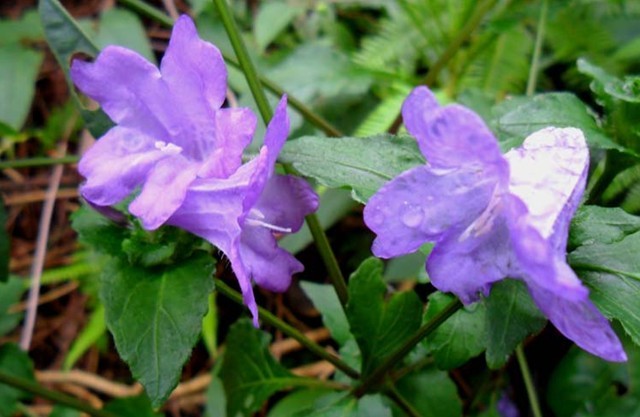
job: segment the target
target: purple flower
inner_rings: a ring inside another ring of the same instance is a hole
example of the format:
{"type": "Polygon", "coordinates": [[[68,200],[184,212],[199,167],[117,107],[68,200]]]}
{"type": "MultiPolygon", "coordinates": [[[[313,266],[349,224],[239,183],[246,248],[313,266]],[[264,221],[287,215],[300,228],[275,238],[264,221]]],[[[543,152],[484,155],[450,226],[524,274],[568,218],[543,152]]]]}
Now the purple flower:
{"type": "Polygon", "coordinates": [[[169,45],[159,69],[133,51],[113,46],[105,48],[93,63],[74,60],[71,69],[72,79],[81,91],[98,102],[106,113],[117,125],[108,131],[81,159],[78,170],[87,180],[81,187],[82,196],[95,206],[112,206],[140,188],[139,193],[129,206],[130,212],[138,217],[145,229],[152,230],[164,224],[180,227],[206,239],[216,246],[228,257],[256,326],[258,322],[257,308],[252,289],[252,280],[269,290],[282,291],[288,287],[292,274],[303,270],[303,266],[289,253],[278,247],[274,234],[298,231],[306,215],[316,210],[318,202],[317,195],[303,179],[273,174],[276,158],[289,133],[289,121],[286,111],[286,97],[282,98],[267,129],[262,149],[257,157],[243,165],[242,152],[252,139],[257,117],[247,108],[220,108],[225,100],[227,72],[219,50],[211,44],[201,40],[191,19],[183,15],[175,24],[169,45]]]}
{"type": "Polygon", "coordinates": [[[582,131],[572,128],[546,128],[527,137],[521,147],[501,155],[497,141],[478,115],[461,105],[439,106],[433,94],[426,87],[419,87],[412,92],[403,105],[403,117],[408,130],[415,138],[428,163],[405,172],[382,187],[369,201],[364,211],[365,222],[377,235],[372,250],[377,257],[388,258],[416,251],[424,242],[436,242],[426,266],[433,284],[439,290],[456,294],[465,304],[477,301],[481,295],[488,295],[492,283],[508,277],[520,279],[525,282],[537,306],[564,335],[589,352],[611,361],[625,361],[626,357],[620,342],[606,319],[589,300],[587,290],[566,262],[566,244],[570,220],[578,206],[585,186],[589,157],[582,131]]]}

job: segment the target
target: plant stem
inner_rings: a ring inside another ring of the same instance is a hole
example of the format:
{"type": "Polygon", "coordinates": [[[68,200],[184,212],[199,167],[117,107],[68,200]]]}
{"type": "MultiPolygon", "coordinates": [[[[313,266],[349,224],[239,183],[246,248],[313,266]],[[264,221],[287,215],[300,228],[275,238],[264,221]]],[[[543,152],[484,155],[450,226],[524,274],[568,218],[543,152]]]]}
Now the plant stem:
{"type": "MultiPolygon", "coordinates": [[[[455,37],[439,57],[433,65],[431,65],[422,83],[423,84],[430,87],[435,83],[440,73],[455,55],[463,44],[480,24],[485,16],[493,7],[497,0],[487,0],[477,6],[472,15],[466,23],[460,30],[455,37]]],[[[388,131],[394,135],[398,131],[402,121],[402,115],[400,113],[388,131]]]]}
{"type": "Polygon", "coordinates": [[[541,8],[539,20],[537,28],[536,39],[534,48],[526,90],[526,96],[532,96],[535,92],[540,63],[540,58],[544,36],[548,7],[548,0],[543,0],[541,8]]]}
{"type": "Polygon", "coordinates": [[[0,170],[10,168],[14,169],[16,168],[35,167],[48,166],[60,164],[70,164],[78,162],[79,158],[80,157],[72,155],[73,156],[68,156],[56,158],[41,157],[21,159],[17,160],[0,161],[0,170]]]}
{"type": "MultiPolygon", "coordinates": [[[[288,104],[302,114],[305,119],[329,136],[336,137],[345,136],[342,132],[298,99],[289,95],[288,98],[288,104]]],[[[118,0],[118,1],[143,15],[148,17],[168,27],[173,25],[173,19],[162,11],[140,0],[118,0]]],[[[258,74],[258,78],[262,85],[277,96],[281,96],[286,93],[283,88],[269,79],[258,74]]],[[[221,51],[223,58],[227,64],[239,69],[243,67],[232,57],[221,51]]]]}
{"type": "Polygon", "coordinates": [[[116,415],[107,411],[94,408],[88,404],[64,394],[49,390],[36,383],[26,379],[5,373],[0,370],[0,383],[7,385],[43,398],[88,414],[94,417],[119,417],[116,415]]]}
{"type": "Polygon", "coordinates": [[[536,390],[532,380],[530,372],[522,344],[519,344],[516,349],[516,355],[519,366],[522,374],[532,411],[534,417],[542,417],[542,415],[536,390]]]}
{"type": "Polygon", "coordinates": [[[378,384],[388,371],[407,355],[417,344],[436,329],[440,325],[444,322],[463,306],[460,300],[456,299],[449,304],[428,322],[423,325],[416,333],[401,346],[387,356],[385,360],[364,379],[363,382],[352,391],[356,397],[360,397],[369,391],[369,389],[378,384]]]}
{"type": "MultiPolygon", "coordinates": [[[[256,70],[249,56],[246,46],[242,40],[239,30],[228,6],[226,0],[213,0],[215,4],[234,50],[248,83],[265,125],[269,123],[273,114],[261,84],[256,70]]],[[[326,235],[315,214],[306,215],[306,221],[317,248],[326,266],[330,278],[340,299],[342,307],[345,308],[348,298],[346,283],[326,235]]],[[[289,164],[283,164],[285,171],[290,174],[295,174],[295,170],[289,164]]]]}
{"type": "MultiPolygon", "coordinates": [[[[328,361],[349,376],[356,379],[360,377],[359,373],[339,358],[332,354],[316,343],[308,338],[298,330],[283,321],[262,307],[258,307],[260,319],[265,322],[275,327],[292,338],[296,340],[310,351],[323,359],[328,361]]],[[[221,293],[233,301],[244,306],[242,295],[231,288],[219,279],[214,278],[216,289],[221,293]]]]}

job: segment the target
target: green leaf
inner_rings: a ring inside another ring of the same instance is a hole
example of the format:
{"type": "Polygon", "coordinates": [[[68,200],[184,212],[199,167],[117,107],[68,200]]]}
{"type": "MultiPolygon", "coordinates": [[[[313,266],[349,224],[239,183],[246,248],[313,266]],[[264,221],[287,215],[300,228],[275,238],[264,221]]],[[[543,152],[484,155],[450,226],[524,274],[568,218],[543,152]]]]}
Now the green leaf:
{"type": "Polygon", "coordinates": [[[261,52],[264,51],[267,46],[289,25],[298,14],[305,11],[305,8],[296,7],[281,1],[262,2],[255,20],[254,31],[256,41],[261,52]]]}
{"type": "Polygon", "coordinates": [[[133,397],[119,398],[108,403],[104,408],[104,410],[112,413],[120,417],[161,417],[161,414],[154,412],[152,405],[147,397],[143,395],[139,395],[141,396],[133,397]]]}
{"type": "Polygon", "coordinates": [[[398,347],[419,329],[422,304],[414,292],[395,293],[386,301],[387,288],[382,278],[383,264],[379,259],[369,258],[362,263],[349,279],[349,302],[347,306],[347,315],[352,333],[360,348],[362,355],[362,373],[364,378],[375,369],[384,360],[387,355],[398,347]]]}
{"type": "Polygon", "coordinates": [[[0,198],[0,282],[6,282],[9,277],[10,246],[10,238],[9,234],[6,229],[7,216],[5,207],[2,198],[0,198]]]}
{"type": "Polygon", "coordinates": [[[268,417],[289,417],[295,413],[302,412],[306,413],[310,411],[310,404],[314,404],[315,401],[326,395],[329,391],[321,389],[304,389],[295,391],[276,403],[276,404],[269,412],[268,417]]]}
{"type": "MultiPolygon", "coordinates": [[[[52,51],[65,74],[70,93],[81,107],[79,99],[69,75],[69,70],[73,55],[77,53],[83,53],[93,57],[97,56],[99,49],[91,39],[63,7],[58,0],[40,0],[38,8],[45,36],[52,51]]],[[[100,110],[91,112],[83,108],[82,116],[94,137],[100,137],[113,125],[109,118],[100,110]]]]}
{"type": "Polygon", "coordinates": [[[322,316],[323,323],[330,331],[334,339],[341,345],[353,337],[350,332],[348,320],[338,298],[334,286],[327,284],[319,284],[305,281],[301,281],[300,284],[307,297],[309,297],[322,316]]]}
{"type": "Polygon", "coordinates": [[[503,150],[507,150],[521,145],[525,138],[534,132],[546,127],[575,127],[582,130],[590,146],[605,149],[615,149],[625,152],[632,152],[617,144],[602,132],[586,105],[574,95],[569,93],[547,93],[529,97],[515,97],[498,104],[494,109],[494,118],[493,126],[499,137],[503,150]]]}
{"type": "Polygon", "coordinates": [[[640,344],[640,315],[638,311],[638,301],[640,297],[640,258],[636,255],[640,250],[640,231],[638,231],[639,218],[620,213],[620,209],[588,208],[580,214],[572,232],[573,240],[577,235],[584,239],[580,244],[569,256],[569,262],[590,288],[590,298],[607,318],[618,319],[636,344],[640,344]]]}
{"type": "Polygon", "coordinates": [[[218,375],[214,373],[205,395],[206,396],[205,417],[226,417],[226,398],[222,382],[218,375]]]}
{"type": "MultiPolygon", "coordinates": [[[[15,344],[5,344],[0,347],[0,371],[7,374],[29,380],[35,382],[32,362],[28,355],[15,344]]],[[[17,406],[20,400],[29,399],[31,395],[23,391],[4,384],[0,384],[0,416],[13,416],[17,406]]]]}
{"type": "Polygon", "coordinates": [[[118,225],[114,222],[87,206],[81,206],[77,211],[72,214],[71,219],[73,228],[77,233],[81,242],[94,248],[100,252],[113,256],[122,256],[122,242],[128,235],[127,229],[118,225]]]}
{"type": "Polygon", "coordinates": [[[0,87],[0,122],[19,132],[22,128],[29,112],[35,91],[35,84],[43,58],[43,54],[17,44],[0,45],[0,78],[1,82],[0,87]]]}
{"type": "Polygon", "coordinates": [[[340,393],[331,393],[320,397],[308,408],[290,415],[293,417],[391,417],[392,413],[391,408],[384,402],[382,397],[378,394],[372,395],[365,395],[359,399],[340,393]]]}
{"type": "Polygon", "coordinates": [[[490,295],[486,301],[486,316],[485,327],[487,331],[486,346],[486,359],[489,367],[495,369],[503,366],[516,347],[525,337],[538,332],[544,327],[546,320],[532,300],[524,283],[516,280],[505,280],[493,284],[490,295]]]}
{"type": "MultiPolygon", "coordinates": [[[[462,415],[462,403],[458,395],[456,386],[445,371],[441,371],[431,367],[415,373],[410,374],[399,380],[396,384],[397,389],[406,400],[423,416],[452,417],[458,417],[462,415]]],[[[402,416],[403,414],[394,413],[395,415],[402,416]]]]}
{"type": "MultiPolygon", "coordinates": [[[[478,355],[484,350],[486,345],[485,328],[485,304],[478,302],[456,312],[428,336],[424,340],[423,344],[433,355],[437,365],[441,369],[453,369],[465,363],[470,359],[478,355]]],[[[430,295],[423,321],[427,322],[441,311],[455,299],[452,295],[437,292],[430,295]]]]}
{"type": "Polygon", "coordinates": [[[107,325],[113,335],[117,349],[123,360],[129,364],[133,375],[145,387],[154,407],[161,405],[178,382],[182,368],[199,336],[203,317],[208,309],[208,295],[213,289],[212,277],[214,262],[210,255],[200,252],[178,264],[152,268],[145,268],[127,264],[123,260],[114,258],[101,278],[101,298],[105,306],[107,325]]]}
{"type": "Polygon", "coordinates": [[[81,331],[74,340],[65,357],[62,368],[66,371],[70,370],[74,365],[84,354],[88,350],[102,337],[106,334],[107,328],[105,318],[105,310],[104,305],[100,303],[91,314],[88,321],[81,331]]]}
{"type": "Polygon", "coordinates": [[[249,320],[242,319],[235,323],[230,330],[226,340],[226,349],[220,374],[227,397],[227,416],[252,416],[272,394],[278,391],[301,383],[303,379],[295,376],[277,362],[271,355],[268,349],[270,339],[269,335],[253,327],[249,320]]]}
{"type": "Polygon", "coordinates": [[[105,11],[100,15],[99,28],[98,32],[95,38],[95,43],[101,49],[109,45],[118,45],[128,48],[137,52],[151,62],[155,63],[155,57],[143,26],[137,15],[125,9],[112,8],[105,11]]]}
{"type": "Polygon", "coordinates": [[[81,412],[71,408],[70,408],[58,405],[55,405],[49,417],[81,417],[81,412]]]}
{"type": "Polygon", "coordinates": [[[23,317],[23,313],[9,313],[8,311],[11,306],[19,302],[25,290],[24,281],[21,279],[11,277],[8,281],[0,283],[0,336],[6,335],[16,327],[23,317]]]}
{"type": "Polygon", "coordinates": [[[44,37],[38,14],[36,10],[31,9],[25,12],[21,18],[16,20],[6,19],[0,20],[0,45],[13,44],[19,43],[24,44],[41,41],[44,37]]]}
{"type": "Polygon", "coordinates": [[[314,137],[310,136],[287,142],[279,157],[282,162],[291,163],[301,174],[315,179],[322,184],[332,188],[347,187],[353,189],[353,198],[360,202],[366,202],[382,185],[408,169],[424,164],[424,159],[418,149],[415,139],[405,136],[396,137],[387,134],[366,138],[343,137],[339,138],[314,137]]]}

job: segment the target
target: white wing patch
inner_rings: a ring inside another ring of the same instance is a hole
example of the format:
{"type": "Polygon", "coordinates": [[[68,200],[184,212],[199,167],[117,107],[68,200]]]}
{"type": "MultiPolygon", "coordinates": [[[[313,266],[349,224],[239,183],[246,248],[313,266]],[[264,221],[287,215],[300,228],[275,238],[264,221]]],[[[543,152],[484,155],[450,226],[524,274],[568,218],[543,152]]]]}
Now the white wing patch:
{"type": "Polygon", "coordinates": [[[553,234],[555,223],[565,206],[577,192],[582,193],[577,187],[583,187],[587,172],[589,160],[588,148],[582,131],[575,128],[559,128],[549,127],[536,132],[527,137],[521,147],[510,151],[505,155],[510,167],[510,176],[509,191],[521,199],[529,209],[529,221],[546,239],[553,234]]]}

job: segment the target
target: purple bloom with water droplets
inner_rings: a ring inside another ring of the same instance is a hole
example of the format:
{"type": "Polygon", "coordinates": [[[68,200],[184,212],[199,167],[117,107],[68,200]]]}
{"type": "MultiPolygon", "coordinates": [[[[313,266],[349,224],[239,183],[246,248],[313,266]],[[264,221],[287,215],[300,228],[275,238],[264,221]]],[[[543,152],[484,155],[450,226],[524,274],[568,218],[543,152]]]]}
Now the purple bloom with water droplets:
{"type": "Polygon", "coordinates": [[[625,361],[627,356],[609,323],[588,298],[588,291],[566,262],[566,245],[570,221],[578,206],[585,187],[589,158],[587,146],[582,131],[572,128],[545,128],[527,137],[522,146],[502,155],[496,139],[477,114],[461,105],[439,106],[433,94],[424,86],[414,90],[405,101],[402,111],[406,127],[415,138],[428,163],[405,172],[383,186],[369,201],[364,211],[365,222],[377,235],[371,251],[378,257],[389,258],[413,252],[426,242],[436,242],[426,265],[432,284],[441,291],[455,293],[466,305],[489,293],[492,283],[509,277],[523,280],[537,305],[561,333],[587,351],[610,361],[625,361]]]}
{"type": "Polygon", "coordinates": [[[252,139],[257,121],[252,111],[246,108],[221,108],[226,96],[227,72],[221,54],[215,46],[200,39],[191,18],[183,15],[175,24],[167,50],[158,69],[132,50],[111,46],[104,49],[93,63],[74,60],[70,76],[81,91],[98,102],[107,115],[116,123],[81,159],[78,170],[87,179],[81,187],[81,195],[94,206],[108,207],[117,203],[139,189],[139,193],[129,206],[129,211],[140,219],[142,226],[151,231],[164,224],[180,227],[206,239],[216,246],[228,257],[256,326],[259,321],[251,281],[271,290],[285,291],[293,274],[304,268],[292,255],[279,247],[274,234],[294,232],[300,228],[306,215],[316,210],[319,198],[303,179],[273,174],[276,158],[289,133],[289,121],[286,111],[286,97],[282,98],[266,131],[264,144],[257,157],[242,165],[242,153],[252,139]]]}

